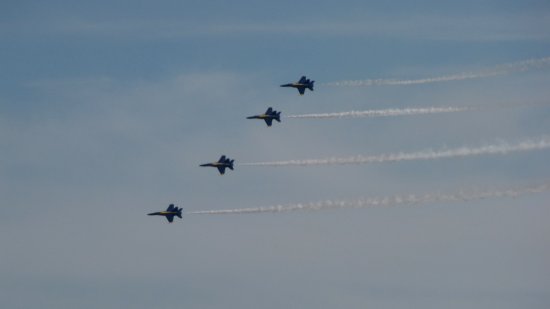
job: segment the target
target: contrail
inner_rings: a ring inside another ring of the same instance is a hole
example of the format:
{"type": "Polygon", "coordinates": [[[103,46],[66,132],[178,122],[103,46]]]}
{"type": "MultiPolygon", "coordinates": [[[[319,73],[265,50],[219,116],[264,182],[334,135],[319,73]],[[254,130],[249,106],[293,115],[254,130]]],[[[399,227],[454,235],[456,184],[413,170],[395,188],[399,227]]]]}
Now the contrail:
{"type": "Polygon", "coordinates": [[[362,198],[354,200],[337,200],[333,201],[329,200],[310,203],[302,203],[250,208],[233,209],[223,210],[212,210],[188,212],[187,214],[210,215],[243,214],[268,213],[275,213],[297,211],[315,211],[331,209],[358,208],[383,207],[388,207],[404,205],[413,205],[442,202],[454,202],[463,201],[463,202],[493,198],[515,198],[530,194],[539,193],[550,191],[550,183],[527,187],[520,187],[508,189],[479,191],[469,191],[471,192],[460,191],[448,194],[436,193],[420,195],[408,195],[373,198],[362,198]]]}
{"type": "Polygon", "coordinates": [[[332,113],[320,113],[296,115],[289,115],[284,118],[306,119],[304,118],[317,119],[346,118],[366,118],[383,117],[404,116],[417,115],[430,114],[449,113],[469,111],[477,109],[473,107],[429,107],[425,108],[415,108],[393,109],[373,110],[340,112],[332,113]]]}
{"type": "Polygon", "coordinates": [[[460,107],[429,107],[407,108],[395,108],[375,110],[351,111],[328,113],[297,114],[284,116],[284,118],[299,119],[325,119],[348,118],[365,118],[386,117],[407,116],[433,114],[462,112],[471,111],[480,111],[510,108],[525,107],[548,106],[548,102],[523,102],[519,103],[489,104],[474,106],[473,105],[460,107]]]}
{"type": "Polygon", "coordinates": [[[323,165],[342,165],[380,163],[419,160],[429,160],[460,157],[500,154],[502,155],[514,152],[521,152],[546,149],[550,148],[550,138],[544,137],[537,139],[531,139],[515,144],[510,144],[506,142],[474,148],[468,147],[464,147],[447,150],[434,151],[430,150],[408,153],[385,154],[372,156],[358,156],[343,158],[310,159],[267,162],[245,163],[239,164],[246,166],[300,166],[323,165]]]}
{"type": "Polygon", "coordinates": [[[525,60],[523,61],[500,65],[492,69],[483,70],[476,72],[466,72],[444,76],[418,79],[399,80],[397,79],[378,79],[356,80],[348,80],[325,83],[321,85],[328,86],[346,86],[353,87],[384,86],[407,85],[412,85],[465,80],[483,78],[510,74],[516,72],[527,71],[527,70],[539,68],[550,64],[550,57],[545,57],[545,58],[525,60]]]}

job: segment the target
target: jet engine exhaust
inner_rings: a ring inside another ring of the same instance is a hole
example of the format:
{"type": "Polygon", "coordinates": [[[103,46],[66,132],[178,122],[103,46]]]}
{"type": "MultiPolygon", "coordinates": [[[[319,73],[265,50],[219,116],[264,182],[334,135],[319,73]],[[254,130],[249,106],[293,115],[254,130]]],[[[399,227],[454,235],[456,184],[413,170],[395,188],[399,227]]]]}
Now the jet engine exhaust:
{"type": "Polygon", "coordinates": [[[544,138],[526,140],[516,144],[510,144],[506,142],[474,148],[468,147],[464,147],[447,150],[438,150],[440,151],[427,150],[418,152],[404,153],[385,154],[370,156],[357,156],[345,158],[335,158],[317,159],[295,160],[266,162],[246,163],[241,163],[242,166],[312,166],[325,165],[350,165],[393,162],[423,160],[429,160],[486,155],[503,155],[516,152],[523,152],[537,150],[541,150],[550,148],[550,137],[542,137],[544,138]]]}
{"type": "Polygon", "coordinates": [[[323,119],[346,118],[363,118],[386,117],[420,115],[429,114],[450,113],[474,110],[476,108],[470,107],[429,107],[425,108],[415,108],[393,109],[375,110],[353,111],[330,113],[319,113],[295,115],[291,115],[285,116],[285,118],[306,119],[323,119]]]}
{"type": "Polygon", "coordinates": [[[297,211],[316,211],[334,209],[368,208],[375,207],[391,207],[398,206],[431,204],[435,203],[464,202],[493,198],[516,198],[528,195],[550,191],[550,182],[532,186],[493,190],[475,190],[467,192],[461,191],[446,194],[440,193],[433,193],[421,195],[401,195],[385,197],[363,198],[352,200],[331,200],[315,202],[291,204],[261,207],[220,210],[212,210],[188,212],[187,214],[204,215],[256,214],[263,213],[279,213],[297,211]]]}
{"type": "Polygon", "coordinates": [[[406,79],[402,80],[396,79],[377,79],[355,80],[347,80],[324,83],[323,86],[352,87],[388,86],[394,86],[413,85],[434,83],[475,79],[498,76],[535,69],[550,65],[550,57],[543,57],[545,58],[532,59],[500,65],[492,69],[483,70],[476,72],[466,72],[443,76],[417,79],[406,79]]]}

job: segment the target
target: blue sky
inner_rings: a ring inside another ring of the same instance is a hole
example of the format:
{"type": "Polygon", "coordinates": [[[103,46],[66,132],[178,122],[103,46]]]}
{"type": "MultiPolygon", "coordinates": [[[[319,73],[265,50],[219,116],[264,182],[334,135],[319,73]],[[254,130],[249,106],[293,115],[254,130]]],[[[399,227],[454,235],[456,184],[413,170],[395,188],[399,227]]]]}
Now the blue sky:
{"type": "Polygon", "coordinates": [[[419,308],[547,308],[550,303],[548,192],[515,199],[500,199],[397,207],[233,216],[188,216],[172,224],[144,215],[175,203],[187,210],[229,209],[325,200],[521,186],[549,182],[548,150],[493,156],[369,165],[271,168],[240,166],[221,178],[213,169],[198,168],[200,163],[216,160],[222,153],[236,159],[236,163],[382,154],[491,144],[501,140],[513,142],[550,135],[549,66],[494,77],[410,86],[322,87],[323,82],[380,78],[415,79],[491,69],[497,65],[550,56],[550,5],[545,1],[401,1],[383,2],[363,1],[269,2],[247,1],[99,1],[78,3],[65,1],[5,1],[0,7],[0,144],[0,306],[8,308],[220,308],[332,308],[336,307],[419,308]],[[286,114],[432,106],[505,106],[517,107],[487,109],[480,112],[369,119],[308,120],[286,119],[270,128],[244,117],[263,112],[270,105],[286,114]],[[278,85],[296,80],[305,73],[317,82],[316,90],[301,97],[293,90],[278,85]]]}

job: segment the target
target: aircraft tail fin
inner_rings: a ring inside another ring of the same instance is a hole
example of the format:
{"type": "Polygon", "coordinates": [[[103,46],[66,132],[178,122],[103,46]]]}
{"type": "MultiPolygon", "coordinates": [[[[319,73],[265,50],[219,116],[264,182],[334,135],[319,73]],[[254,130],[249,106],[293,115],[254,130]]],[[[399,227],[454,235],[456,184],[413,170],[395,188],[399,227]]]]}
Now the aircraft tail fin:
{"type": "Polygon", "coordinates": [[[281,112],[276,112],[275,115],[274,119],[278,122],[281,122],[280,117],[281,112]]]}
{"type": "Polygon", "coordinates": [[[312,91],[314,90],[314,82],[316,81],[311,81],[308,86],[308,89],[312,91]]]}
{"type": "Polygon", "coordinates": [[[177,212],[176,216],[180,218],[181,220],[182,216],[182,208],[180,208],[176,207],[175,210],[177,212]]]}
{"type": "Polygon", "coordinates": [[[234,160],[229,160],[228,164],[229,163],[228,169],[229,168],[230,170],[234,170],[234,160]]]}

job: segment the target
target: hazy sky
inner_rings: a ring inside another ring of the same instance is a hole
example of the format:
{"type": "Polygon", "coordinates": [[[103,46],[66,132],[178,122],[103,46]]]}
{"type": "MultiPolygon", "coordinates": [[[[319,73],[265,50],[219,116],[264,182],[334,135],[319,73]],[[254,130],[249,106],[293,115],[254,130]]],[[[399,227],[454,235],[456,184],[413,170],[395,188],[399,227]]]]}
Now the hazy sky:
{"type": "Polygon", "coordinates": [[[549,149],[457,158],[352,165],[288,166],[238,166],[220,178],[215,169],[197,167],[224,154],[240,163],[367,156],[517,143],[550,136],[550,63],[493,76],[410,85],[334,86],[337,81],[378,79],[415,80],[494,70],[504,64],[550,57],[550,6],[547,1],[250,1],[5,1],[0,6],[0,308],[539,308],[550,307],[550,192],[516,197],[355,209],[217,216],[188,215],[170,225],[162,218],[145,216],[174,203],[188,211],[243,208],[333,200],[509,188],[550,183],[549,149]],[[244,117],[264,112],[271,105],[283,115],[429,107],[482,107],[475,111],[394,117],[350,119],[285,119],[268,129],[263,122],[244,117]],[[302,74],[316,80],[316,90],[303,95],[278,85],[298,80],[302,74]]]}

